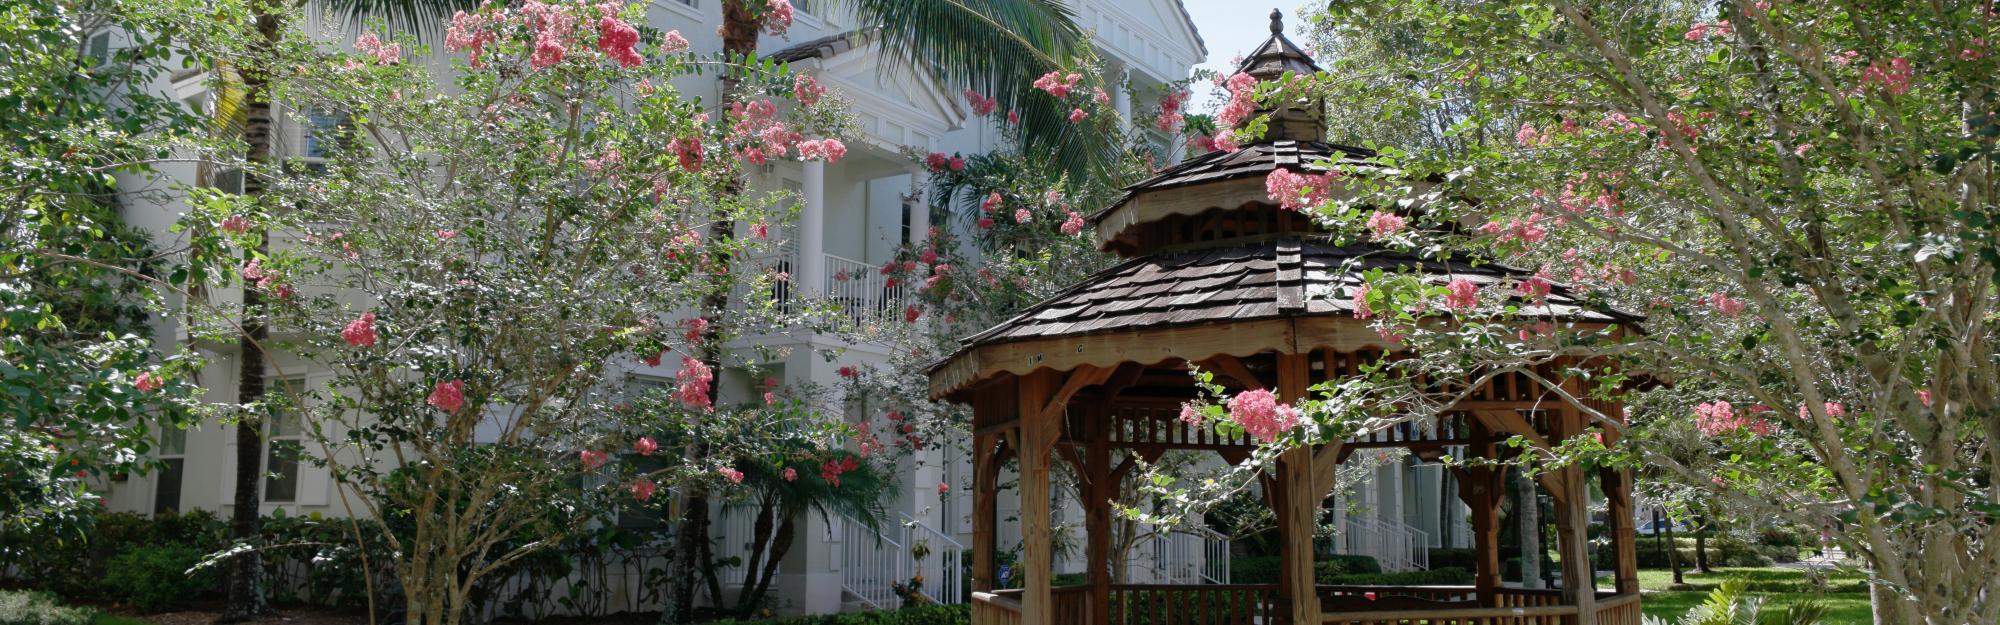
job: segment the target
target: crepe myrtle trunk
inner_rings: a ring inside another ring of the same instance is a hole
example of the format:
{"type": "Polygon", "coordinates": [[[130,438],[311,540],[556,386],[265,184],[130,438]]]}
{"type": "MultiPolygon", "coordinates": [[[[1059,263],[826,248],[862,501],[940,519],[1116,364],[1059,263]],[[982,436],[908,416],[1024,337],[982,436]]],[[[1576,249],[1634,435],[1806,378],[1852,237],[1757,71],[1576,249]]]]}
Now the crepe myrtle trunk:
{"type": "MultiPolygon", "coordinates": [[[[719,583],[715,579],[709,547],[709,500],[705,486],[696,483],[690,489],[682,518],[676,531],[676,548],[669,567],[668,600],[659,620],[664,624],[691,623],[696,580],[706,580],[714,606],[721,608],[719,583]]],[[[722,49],[729,59],[741,58],[755,52],[761,24],[746,0],[723,0],[722,49]]],[[[700,359],[713,372],[721,373],[721,351],[718,346],[723,318],[731,303],[727,289],[711,288],[703,298],[701,313],[708,322],[702,338],[703,349],[700,359]]],[[[734,237],[734,222],[719,205],[710,222],[709,240],[721,242],[734,237]]],[[[721,83],[721,101],[725,108],[736,101],[737,80],[725,70],[721,83]]],[[[725,195],[741,194],[745,184],[741,175],[730,170],[724,183],[725,195]]],[[[718,399],[720,385],[711,385],[711,404],[718,399]]],[[[689,458],[700,458],[702,454],[690,454],[689,458]]]]}
{"type": "MultiPolygon", "coordinates": [[[[237,462],[230,532],[235,543],[255,545],[259,534],[264,422],[262,410],[249,410],[236,425],[237,462]]],[[[238,344],[239,378],[237,404],[254,407],[265,397],[267,384],[263,344],[270,334],[265,319],[268,308],[262,291],[247,281],[243,286],[242,332],[238,344]]],[[[228,569],[227,602],[217,621],[221,623],[239,622],[271,613],[262,589],[263,565],[260,551],[252,549],[235,554],[228,569]]],[[[273,110],[269,97],[269,76],[252,66],[244,74],[246,163],[267,163],[271,161],[274,129],[273,110]]],[[[277,14],[265,10],[256,15],[256,46],[269,51],[281,37],[282,22],[277,14]]],[[[257,174],[243,176],[244,195],[255,197],[263,192],[264,184],[257,174]]],[[[268,232],[263,235],[248,261],[268,252],[268,232]]]]}

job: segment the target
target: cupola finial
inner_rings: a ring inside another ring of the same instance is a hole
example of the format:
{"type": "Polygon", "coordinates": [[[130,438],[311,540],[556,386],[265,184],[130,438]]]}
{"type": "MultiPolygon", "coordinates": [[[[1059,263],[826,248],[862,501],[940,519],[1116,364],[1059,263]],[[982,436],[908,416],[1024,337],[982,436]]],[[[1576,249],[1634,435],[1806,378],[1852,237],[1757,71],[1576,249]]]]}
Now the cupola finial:
{"type": "Polygon", "coordinates": [[[1279,34],[1283,33],[1282,15],[1280,10],[1274,8],[1270,14],[1270,21],[1269,28],[1271,33],[1275,34],[1279,34]]]}

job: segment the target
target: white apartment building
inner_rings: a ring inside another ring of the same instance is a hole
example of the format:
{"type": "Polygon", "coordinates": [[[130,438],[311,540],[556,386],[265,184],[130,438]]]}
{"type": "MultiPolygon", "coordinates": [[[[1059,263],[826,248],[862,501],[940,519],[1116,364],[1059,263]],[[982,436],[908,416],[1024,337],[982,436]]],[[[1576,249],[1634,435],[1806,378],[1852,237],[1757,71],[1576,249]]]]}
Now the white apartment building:
{"type": "MultiPolygon", "coordinates": [[[[856,34],[861,27],[829,0],[793,0],[800,10],[787,38],[765,37],[762,53],[788,62],[846,97],[862,131],[838,163],[777,161],[752,172],[753,187],[797,191],[802,218],[782,237],[790,242],[784,258],[794,281],[848,303],[852,321],[865,322],[878,315],[899,316],[903,307],[875,270],[906,243],[921,238],[931,224],[945,224],[943,208],[927,206],[920,188],[925,172],[902,151],[979,153],[1000,146],[1000,128],[972,115],[959,89],[942,87],[906,71],[882,70],[888,58],[856,34]]],[[[881,535],[839,519],[815,519],[802,526],[773,591],[779,613],[817,613],[900,604],[888,585],[920,572],[932,581],[925,590],[940,602],[962,603],[957,545],[970,541],[970,463],[950,452],[931,452],[910,460],[888,508],[892,522],[881,535]],[[935,554],[919,565],[909,562],[908,546],[920,541],[935,554]],[[949,495],[938,494],[939,482],[953,485],[949,495]]],[[[1179,0],[1072,0],[1072,8],[1108,65],[1107,74],[1131,80],[1133,93],[1153,93],[1160,84],[1182,79],[1209,53],[1179,0]]],[[[230,513],[235,471],[235,427],[209,423],[188,431],[164,433],[158,450],[166,469],[103,484],[109,509],[147,514],[194,509],[230,513]]],[[[1410,545],[1455,546],[1468,533],[1452,529],[1464,519],[1454,496],[1442,491],[1444,472],[1412,469],[1395,462],[1356,495],[1370,512],[1354,519],[1356,529],[1341,550],[1398,550],[1419,567],[1410,545]]],[[[783,348],[790,356],[770,368],[782,383],[835,386],[842,366],[886,363],[884,348],[826,337],[785,336],[748,339],[783,348]],[[818,355],[828,349],[841,355],[831,363],[818,355]]],[[[1227,542],[1193,530],[1171,533],[1139,547],[1134,575],[1183,581],[1227,580],[1227,542]]],[[[326,470],[268,453],[261,513],[346,515],[326,470]]],[[[651,0],[646,13],[649,27],[682,32],[698,53],[720,49],[721,0],[651,0]]],[[[128,222],[168,243],[174,235],[167,228],[186,210],[179,202],[132,195],[121,209],[128,222]]],[[[238,364],[231,345],[204,345],[210,362],[200,379],[210,402],[234,403],[238,364]]],[[[277,156],[312,158],[318,150],[295,115],[279,115],[277,156]]],[[[317,388],[333,374],[281,356],[270,363],[274,389],[287,379],[317,388]]],[[[719,553],[740,552],[750,530],[748,513],[718,516],[719,553]]],[[[676,371],[672,362],[653,368],[635,360],[617,364],[633,386],[671,382],[676,371]]],[[[206,98],[203,75],[178,73],[164,79],[159,88],[193,104],[206,98]]],[[[304,26],[333,45],[347,45],[359,31],[320,19],[310,11],[304,26]]],[[[300,424],[280,418],[266,426],[270,446],[300,445],[300,424]]],[[[717,378],[723,393],[741,400],[756,396],[747,375],[724,370],[717,378]]],[[[677,87],[708,102],[721,101],[713,77],[687,77],[677,87]]],[[[1154,106],[1114,89],[1114,104],[1129,120],[1132,109],[1154,106]]],[[[174,319],[158,319],[157,336],[165,343],[185,335],[174,319]]],[[[1019,542],[1010,510],[1002,509],[1001,545],[1019,542]]],[[[1065,501],[1057,520],[1080,526],[1083,516],[1077,501],[1065,501]]],[[[163,177],[192,182],[193,166],[164,165],[163,177]]],[[[123,189],[164,188],[157,179],[121,180],[123,189]]],[[[216,293],[213,298],[228,306],[236,294],[216,293]]],[[[1161,135],[1156,142],[1177,149],[1175,138],[1161,135]]],[[[1064,570],[1082,571],[1082,561],[1071,559],[1064,570]]],[[[741,580],[740,570],[723,578],[741,580]]]]}

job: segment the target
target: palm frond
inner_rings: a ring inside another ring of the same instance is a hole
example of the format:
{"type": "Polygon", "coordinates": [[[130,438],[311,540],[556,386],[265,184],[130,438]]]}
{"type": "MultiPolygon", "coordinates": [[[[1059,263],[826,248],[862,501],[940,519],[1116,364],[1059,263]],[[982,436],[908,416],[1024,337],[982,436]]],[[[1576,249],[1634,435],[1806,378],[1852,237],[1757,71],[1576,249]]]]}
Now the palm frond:
{"type": "Polygon", "coordinates": [[[380,20],[392,31],[409,34],[421,41],[427,41],[443,32],[444,23],[458,10],[473,11],[480,5],[479,0],[321,0],[321,4],[328,13],[343,17],[349,27],[356,27],[373,20],[380,20]]]}
{"type": "Polygon", "coordinates": [[[1076,177],[1107,172],[1118,152],[1115,137],[1089,132],[1089,126],[1069,123],[1067,104],[1031,88],[1034,79],[1050,71],[1067,68],[1083,53],[1084,39],[1073,12],[1060,0],[848,0],[860,23],[880,27],[881,48],[888,53],[893,68],[917,68],[955,96],[958,90],[970,88],[999,100],[1002,110],[1018,111],[1022,120],[1016,131],[1022,145],[1034,146],[1033,153],[1049,155],[1049,164],[1076,177]]]}

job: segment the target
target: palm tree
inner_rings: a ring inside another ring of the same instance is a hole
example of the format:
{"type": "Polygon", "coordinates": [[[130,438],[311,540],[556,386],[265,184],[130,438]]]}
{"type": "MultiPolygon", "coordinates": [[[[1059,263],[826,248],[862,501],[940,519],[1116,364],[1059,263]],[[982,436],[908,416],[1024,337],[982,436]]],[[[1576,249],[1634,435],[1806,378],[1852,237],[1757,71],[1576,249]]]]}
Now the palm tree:
{"type": "MultiPolygon", "coordinates": [[[[284,36],[289,8],[283,0],[252,2],[250,49],[245,62],[222,74],[241,83],[222,85],[223,94],[240,94],[240,101],[219,102],[215,112],[222,127],[241,132],[245,147],[245,171],[242,194],[253,197],[262,195],[273,159],[274,113],[270,96],[271,72],[258,61],[269,59],[284,36]]],[[[244,414],[236,427],[237,467],[230,525],[231,538],[240,545],[253,544],[259,533],[264,450],[262,410],[244,414]]],[[[265,292],[245,283],[238,346],[238,405],[261,406],[267,391],[265,342],[269,337],[265,292]]],[[[348,15],[349,23],[358,24],[378,18],[414,33],[433,32],[453,11],[477,7],[476,0],[324,0],[328,10],[348,15]]],[[[227,603],[217,623],[241,622],[271,612],[262,591],[263,566],[260,552],[250,548],[233,556],[228,574],[227,603]]],[[[245,253],[245,264],[269,253],[268,232],[259,233],[257,247],[245,253]]]]}
{"type": "MultiPolygon", "coordinates": [[[[893,478],[871,464],[861,463],[857,469],[841,473],[836,484],[823,479],[818,474],[820,457],[804,455],[811,460],[794,460],[779,468],[757,463],[744,467],[745,479],[754,488],[757,511],[744,584],[736,606],[736,618],[750,619],[755,608],[763,603],[779,567],[792,545],[798,523],[811,511],[826,517],[844,516],[860,522],[872,529],[878,529],[887,516],[881,501],[892,485],[893,478]],[[784,479],[786,470],[794,471],[794,479],[784,479]]],[[[852,454],[837,452],[834,461],[852,454]]]]}
{"type": "MultiPolygon", "coordinates": [[[[1062,0],[848,0],[848,5],[860,23],[872,26],[876,40],[893,64],[923,72],[940,85],[980,90],[1022,114],[1018,132],[1023,143],[1046,147],[1052,163],[1079,177],[1107,172],[1118,147],[1104,137],[1082,132],[1067,122],[1067,112],[1055,98],[1039,97],[1029,88],[1034,79],[1078,57],[1083,35],[1062,0]]],[[[709,494],[698,484],[689,490],[669,570],[683,572],[673,576],[660,623],[680,623],[691,617],[696,579],[706,580],[711,595],[721,594],[707,563],[710,538],[709,494]]],[[[732,61],[754,57],[772,0],[723,0],[723,54],[732,61]]],[[[721,371],[720,334],[725,331],[722,312],[729,309],[729,294],[726,288],[713,288],[702,303],[702,314],[709,322],[703,335],[701,360],[712,370],[721,371]]],[[[722,241],[734,237],[733,221],[719,209],[709,228],[711,240],[722,241]]],[[[738,97],[736,75],[724,73],[722,95],[725,108],[738,97]]],[[[731,191],[741,191],[743,179],[733,172],[725,183],[731,191]]],[[[688,449],[689,458],[705,455],[705,449],[688,449]]]]}

